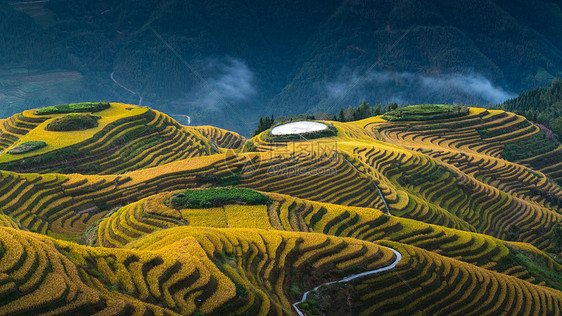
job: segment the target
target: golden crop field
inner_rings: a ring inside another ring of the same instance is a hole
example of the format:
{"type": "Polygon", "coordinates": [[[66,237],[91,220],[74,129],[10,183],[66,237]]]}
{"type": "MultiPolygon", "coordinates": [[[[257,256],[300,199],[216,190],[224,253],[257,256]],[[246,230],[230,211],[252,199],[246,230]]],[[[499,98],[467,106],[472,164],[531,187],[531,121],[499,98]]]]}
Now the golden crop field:
{"type": "Polygon", "coordinates": [[[33,109],[0,122],[0,314],[197,315],[364,315],[383,314],[557,315],[562,313],[562,260],[557,237],[562,231],[562,193],[560,168],[552,167],[562,164],[559,143],[533,155],[515,151],[543,138],[541,129],[521,116],[502,111],[471,108],[462,115],[426,120],[386,120],[381,116],[353,122],[324,122],[334,131],[333,136],[277,138],[265,131],[249,140],[234,132],[210,126],[183,126],[164,113],[131,105],[112,103],[108,109],[97,112],[99,126],[92,129],[63,132],[45,131],[47,123],[65,114],[37,115],[33,109]],[[17,155],[7,152],[28,141],[44,141],[47,146],[17,155]]]}

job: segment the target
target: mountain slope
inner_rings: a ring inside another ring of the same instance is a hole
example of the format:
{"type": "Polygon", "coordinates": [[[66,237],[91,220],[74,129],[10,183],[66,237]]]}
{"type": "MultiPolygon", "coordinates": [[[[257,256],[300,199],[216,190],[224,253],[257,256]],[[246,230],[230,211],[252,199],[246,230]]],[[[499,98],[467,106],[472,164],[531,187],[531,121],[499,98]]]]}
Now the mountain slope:
{"type": "Polygon", "coordinates": [[[97,127],[79,131],[68,132],[60,131],[50,131],[47,127],[58,119],[67,118],[72,114],[57,113],[44,115],[32,110],[7,118],[0,127],[2,134],[0,146],[5,152],[0,161],[1,169],[23,172],[58,172],[63,173],[78,172],[84,174],[96,173],[100,174],[119,173],[163,164],[190,157],[209,155],[212,150],[207,140],[194,128],[182,126],[165,114],[148,108],[112,103],[108,109],[95,113],[100,123],[97,127]],[[14,149],[23,144],[34,141],[46,141],[46,146],[38,150],[25,153],[12,153],[14,149]]]}
{"type": "Polygon", "coordinates": [[[536,145],[544,130],[521,116],[505,111],[442,105],[423,105],[401,108],[384,115],[351,122],[316,121],[326,127],[325,131],[282,135],[270,129],[248,140],[233,132],[210,126],[184,127],[162,112],[131,105],[101,102],[63,105],[25,112],[3,121],[5,144],[0,159],[19,163],[0,165],[35,168],[36,174],[0,170],[0,313],[38,313],[125,314],[129,313],[180,314],[297,314],[448,313],[460,310],[468,314],[527,313],[558,314],[562,308],[562,286],[559,235],[562,229],[562,189],[555,183],[556,177],[524,163],[559,150],[560,144],[553,139],[523,160],[509,161],[511,143],[536,145]],[[98,171],[83,169],[84,173],[53,173],[57,160],[46,163],[46,156],[65,149],[80,153],[80,158],[68,156],[67,168],[80,167],[84,160],[94,164],[120,155],[132,146],[136,152],[98,171]],[[53,144],[52,125],[86,117],[97,118],[97,128],[56,131],[62,142],[53,144]],[[117,142],[111,140],[143,126],[152,131],[117,142]],[[148,136],[159,136],[151,146],[136,146],[137,142],[148,136]],[[7,152],[23,146],[28,152],[17,154],[7,152]],[[44,141],[44,148],[23,144],[44,141]],[[101,156],[95,152],[104,148],[112,148],[101,156]]]}
{"type": "MultiPolygon", "coordinates": [[[[335,308],[340,312],[368,314],[377,311],[413,311],[422,309],[445,312],[457,305],[485,307],[491,312],[539,312],[556,314],[562,308],[560,292],[528,283],[509,276],[479,268],[417,248],[396,243],[385,242],[381,245],[352,239],[305,233],[272,232],[261,230],[194,228],[185,227],[157,232],[158,242],[140,239],[128,249],[89,248],[7,228],[3,229],[0,235],[5,253],[12,259],[2,261],[2,313],[77,312],[91,314],[98,312],[115,314],[120,313],[164,313],[168,314],[221,313],[234,310],[238,313],[263,314],[292,314],[290,302],[300,291],[299,287],[318,284],[320,280],[336,280],[356,268],[382,270],[385,266],[396,267],[397,272],[367,277],[360,281],[352,281],[353,287],[343,283],[348,302],[335,308]],[[396,294],[408,287],[413,292],[406,292],[408,304],[397,309],[396,294]],[[484,287],[476,286],[477,280],[485,283],[484,287]],[[440,293],[449,293],[441,299],[436,299],[440,293]],[[427,292],[415,291],[423,286],[427,292]],[[250,257],[241,254],[251,250],[250,257]],[[441,277],[452,282],[440,282],[441,277]],[[290,295],[285,294],[291,284],[290,295]]],[[[328,298],[335,294],[335,301],[343,299],[324,287],[312,295],[313,299],[297,305],[306,312],[315,314],[327,308],[328,298]]]]}
{"type": "Polygon", "coordinates": [[[400,102],[405,104],[447,102],[478,104],[500,103],[521,91],[547,84],[562,73],[562,49],[557,31],[562,23],[560,3],[547,0],[522,1],[485,0],[452,2],[437,0],[411,1],[325,1],[322,5],[291,1],[268,3],[249,1],[230,3],[222,1],[104,1],[86,4],[62,0],[51,0],[40,4],[41,10],[29,8],[21,0],[2,5],[1,39],[6,49],[2,64],[0,98],[7,105],[0,115],[5,117],[32,107],[39,107],[72,100],[117,99],[152,106],[171,115],[189,115],[196,124],[211,124],[249,135],[259,116],[314,112],[336,112],[339,108],[360,103],[363,98],[372,103],[400,102]],[[62,93],[36,87],[51,87],[39,79],[48,74],[68,84],[62,93]]]}

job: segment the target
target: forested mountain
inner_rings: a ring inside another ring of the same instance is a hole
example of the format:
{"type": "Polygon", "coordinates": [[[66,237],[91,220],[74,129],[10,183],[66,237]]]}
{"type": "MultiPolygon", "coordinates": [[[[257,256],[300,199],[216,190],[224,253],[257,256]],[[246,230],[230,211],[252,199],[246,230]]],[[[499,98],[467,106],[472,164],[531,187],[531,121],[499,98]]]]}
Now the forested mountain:
{"type": "Polygon", "coordinates": [[[538,88],[522,93],[516,98],[508,100],[502,104],[503,108],[509,111],[513,111],[541,124],[545,125],[549,128],[557,135],[558,139],[562,139],[562,79],[556,78],[550,86],[545,88],[538,88]]]}
{"type": "Polygon", "coordinates": [[[79,100],[116,100],[145,105],[166,111],[181,121],[188,115],[194,124],[210,123],[249,134],[260,116],[323,112],[336,113],[340,107],[356,106],[364,99],[371,103],[441,103],[496,104],[531,88],[548,85],[553,77],[562,75],[562,11],[559,2],[550,0],[518,1],[495,0],[461,1],[428,0],[324,1],[320,4],[308,1],[190,1],[168,0],[85,1],[53,0],[34,2],[14,0],[0,3],[0,116],[6,117],[23,109],[79,100]]]}

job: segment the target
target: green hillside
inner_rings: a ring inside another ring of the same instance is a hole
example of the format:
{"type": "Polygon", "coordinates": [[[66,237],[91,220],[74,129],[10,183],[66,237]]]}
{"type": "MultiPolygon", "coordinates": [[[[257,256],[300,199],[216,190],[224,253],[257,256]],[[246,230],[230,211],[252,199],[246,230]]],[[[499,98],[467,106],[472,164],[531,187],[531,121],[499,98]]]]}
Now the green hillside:
{"type": "Polygon", "coordinates": [[[536,122],[544,125],[553,131],[558,138],[562,140],[562,79],[556,78],[549,87],[541,88],[537,88],[527,92],[522,93],[516,98],[508,100],[501,105],[503,109],[523,115],[536,122]]]}

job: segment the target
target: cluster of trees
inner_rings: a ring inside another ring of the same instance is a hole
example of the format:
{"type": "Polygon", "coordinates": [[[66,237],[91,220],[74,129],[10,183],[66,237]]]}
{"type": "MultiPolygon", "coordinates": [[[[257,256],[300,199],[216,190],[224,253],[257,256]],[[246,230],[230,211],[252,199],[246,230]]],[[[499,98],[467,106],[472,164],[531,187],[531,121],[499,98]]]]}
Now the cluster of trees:
{"type": "Polygon", "coordinates": [[[397,109],[400,106],[396,103],[391,103],[385,106],[380,103],[374,106],[372,106],[364,100],[358,107],[352,107],[350,106],[346,109],[340,108],[340,109],[337,115],[338,116],[334,115],[333,120],[336,121],[345,122],[359,120],[374,116],[381,115],[389,111],[397,109]]]}
{"type": "Polygon", "coordinates": [[[204,208],[220,206],[231,203],[234,204],[241,204],[254,205],[265,204],[269,202],[269,198],[268,196],[253,190],[245,188],[240,188],[230,187],[226,188],[220,187],[211,187],[213,188],[201,189],[197,189],[193,190],[189,189],[171,196],[169,203],[176,208],[204,208]]]}
{"type": "Polygon", "coordinates": [[[555,78],[549,87],[542,88],[538,88],[522,93],[518,97],[508,100],[502,104],[501,108],[524,116],[530,120],[544,125],[548,128],[560,139],[562,139],[562,78],[555,78]]]}
{"type": "Polygon", "coordinates": [[[252,136],[253,137],[270,128],[271,128],[275,121],[273,114],[271,114],[271,116],[260,117],[258,124],[255,130],[253,131],[252,136]]]}
{"type": "Polygon", "coordinates": [[[102,102],[87,102],[68,104],[62,104],[51,106],[46,107],[36,110],[35,114],[38,115],[61,114],[66,113],[91,112],[98,112],[110,108],[110,104],[107,100],[102,102]]]}
{"type": "Polygon", "coordinates": [[[72,113],[61,117],[56,118],[52,121],[46,126],[46,130],[51,131],[74,131],[90,129],[98,126],[97,120],[101,118],[100,116],[95,116],[87,114],[77,113],[72,113]]]}

